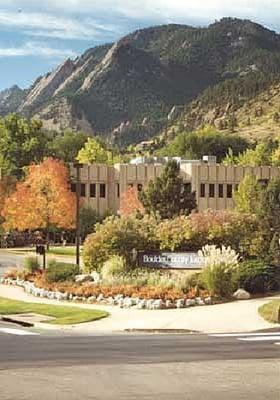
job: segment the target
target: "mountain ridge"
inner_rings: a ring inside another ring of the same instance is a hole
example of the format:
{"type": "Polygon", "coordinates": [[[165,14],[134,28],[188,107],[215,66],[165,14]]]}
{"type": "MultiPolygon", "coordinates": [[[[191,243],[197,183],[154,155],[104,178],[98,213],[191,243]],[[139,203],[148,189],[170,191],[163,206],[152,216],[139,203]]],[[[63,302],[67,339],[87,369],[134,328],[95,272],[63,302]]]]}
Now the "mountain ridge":
{"type": "MultiPolygon", "coordinates": [[[[13,102],[13,108],[5,105],[4,95],[0,93],[0,112],[19,112],[27,116],[33,116],[41,118],[47,128],[61,130],[67,128],[86,131],[91,134],[98,134],[121,146],[147,139],[153,136],[165,127],[170,110],[175,107],[184,108],[183,117],[190,120],[197,101],[197,114],[202,113],[192,127],[208,122],[206,114],[211,112],[211,105],[221,106],[221,99],[225,102],[223,109],[230,102],[232,113],[242,106],[250,97],[258,94],[272,83],[278,80],[280,75],[280,35],[252,21],[229,18],[225,18],[206,27],[198,28],[185,25],[172,24],[140,29],[124,37],[115,43],[92,48],[74,60],[67,60],[56,69],[35,81],[31,88],[23,93],[17,92],[19,101],[13,102]]],[[[224,117],[225,111],[217,112],[218,119],[224,117]]]]}

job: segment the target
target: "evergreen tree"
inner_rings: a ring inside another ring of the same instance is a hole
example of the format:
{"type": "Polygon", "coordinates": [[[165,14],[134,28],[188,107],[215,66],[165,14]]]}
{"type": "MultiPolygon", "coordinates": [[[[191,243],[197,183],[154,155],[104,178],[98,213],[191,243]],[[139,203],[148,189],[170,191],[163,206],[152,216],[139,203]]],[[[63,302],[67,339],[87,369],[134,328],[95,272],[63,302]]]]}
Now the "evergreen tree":
{"type": "Polygon", "coordinates": [[[190,191],[188,187],[184,185],[182,177],[180,175],[180,167],[176,161],[169,161],[167,164],[161,176],[150,182],[148,188],[140,194],[140,198],[147,212],[154,214],[159,214],[162,219],[169,219],[181,215],[186,215],[190,214],[192,210],[196,208],[196,204],[195,193],[190,191]]]}

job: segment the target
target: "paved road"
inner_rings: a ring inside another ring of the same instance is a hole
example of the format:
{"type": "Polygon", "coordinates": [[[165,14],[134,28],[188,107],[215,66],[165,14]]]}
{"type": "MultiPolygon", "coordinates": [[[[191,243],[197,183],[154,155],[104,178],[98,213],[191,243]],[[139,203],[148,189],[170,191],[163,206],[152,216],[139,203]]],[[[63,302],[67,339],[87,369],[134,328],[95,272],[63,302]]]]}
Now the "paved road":
{"type": "Polygon", "coordinates": [[[19,254],[13,254],[6,250],[0,249],[0,276],[2,276],[5,272],[8,269],[20,266],[22,264],[25,257],[25,255],[19,254]]]}
{"type": "MultiPolygon", "coordinates": [[[[15,253],[5,249],[0,249],[0,278],[9,268],[19,267],[23,265],[23,262],[26,257],[26,254],[15,253]]],[[[51,259],[56,259],[63,262],[75,262],[75,257],[70,256],[48,255],[46,260],[51,259]]],[[[39,256],[39,261],[42,262],[42,257],[39,256]]],[[[35,254],[30,254],[33,255],[35,254]]]]}
{"type": "MultiPolygon", "coordinates": [[[[4,324],[0,324],[0,376],[1,400],[46,399],[72,400],[77,399],[162,399],[227,400],[251,399],[258,400],[280,400],[280,346],[276,343],[280,342],[280,332],[267,333],[262,336],[247,336],[251,341],[240,340],[242,335],[230,337],[202,335],[126,335],[64,336],[39,332],[35,335],[13,334],[3,331],[4,324]],[[254,340],[261,337],[267,338],[260,340],[254,340]]],[[[27,334],[33,333],[27,329],[19,329],[27,334]]]]}

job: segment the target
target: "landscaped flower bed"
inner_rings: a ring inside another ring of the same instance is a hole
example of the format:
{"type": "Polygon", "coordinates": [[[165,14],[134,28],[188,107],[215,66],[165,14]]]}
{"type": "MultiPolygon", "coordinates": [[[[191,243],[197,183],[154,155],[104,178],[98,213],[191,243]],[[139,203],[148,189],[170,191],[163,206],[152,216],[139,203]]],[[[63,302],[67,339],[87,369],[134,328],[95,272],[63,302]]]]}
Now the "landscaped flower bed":
{"type": "Polygon", "coordinates": [[[201,291],[193,289],[186,293],[178,290],[147,286],[139,287],[131,285],[113,286],[105,286],[97,283],[91,282],[80,284],[71,282],[57,283],[48,283],[42,274],[36,274],[33,276],[29,276],[29,280],[23,280],[13,277],[7,277],[0,279],[0,283],[9,285],[20,286],[28,293],[38,297],[61,301],[65,301],[93,303],[100,303],[110,305],[116,305],[122,308],[151,309],[184,308],[199,305],[199,306],[212,304],[212,300],[207,291],[201,291]]]}

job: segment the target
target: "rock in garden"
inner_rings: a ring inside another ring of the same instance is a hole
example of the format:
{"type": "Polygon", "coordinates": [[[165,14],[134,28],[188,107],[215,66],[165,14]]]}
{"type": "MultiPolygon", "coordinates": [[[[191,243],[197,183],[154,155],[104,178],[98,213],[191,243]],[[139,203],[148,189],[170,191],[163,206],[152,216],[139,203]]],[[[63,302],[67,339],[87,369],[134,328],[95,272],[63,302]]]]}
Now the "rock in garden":
{"type": "Polygon", "coordinates": [[[90,282],[94,280],[92,276],[93,275],[82,274],[81,275],[77,275],[75,278],[75,282],[82,284],[80,283],[90,282]]]}
{"type": "Polygon", "coordinates": [[[99,301],[103,301],[104,299],[104,297],[102,293],[98,295],[97,299],[98,303],[99,301]]]}
{"type": "Polygon", "coordinates": [[[176,302],[176,308],[184,308],[185,304],[185,300],[183,299],[178,299],[176,302]]]}
{"type": "Polygon", "coordinates": [[[210,297],[208,297],[204,299],[205,304],[207,305],[211,305],[212,303],[212,298],[210,297]]]}
{"type": "Polygon", "coordinates": [[[140,300],[137,305],[137,309],[145,309],[146,307],[146,306],[147,303],[145,299],[141,300],[140,300]]]}
{"type": "Polygon", "coordinates": [[[196,304],[197,305],[201,306],[205,305],[204,301],[199,297],[198,296],[195,300],[196,304]]]}
{"type": "Polygon", "coordinates": [[[187,299],[186,301],[186,305],[187,307],[194,306],[195,306],[196,303],[194,299],[187,299]]]}
{"type": "Polygon", "coordinates": [[[95,271],[94,271],[89,275],[93,278],[92,279],[95,283],[99,283],[101,280],[100,274],[99,274],[95,271]]]}
{"type": "Polygon", "coordinates": [[[92,303],[96,302],[96,296],[92,296],[88,298],[87,301],[88,303],[92,303]]]}
{"type": "Polygon", "coordinates": [[[118,306],[121,308],[125,307],[124,306],[124,299],[122,298],[118,300],[118,306]]]}
{"type": "Polygon", "coordinates": [[[163,301],[160,299],[158,299],[154,301],[153,304],[153,308],[154,310],[158,310],[163,308],[163,301]]]}
{"type": "Polygon", "coordinates": [[[165,307],[169,309],[169,308],[173,308],[173,304],[171,300],[166,300],[165,305],[165,307]]]}
{"type": "Polygon", "coordinates": [[[243,289],[238,289],[233,295],[234,298],[238,300],[246,300],[250,299],[251,296],[250,293],[243,289]]]}
{"type": "Polygon", "coordinates": [[[132,307],[134,304],[133,300],[130,298],[125,298],[124,301],[124,306],[128,308],[132,307]]]}

